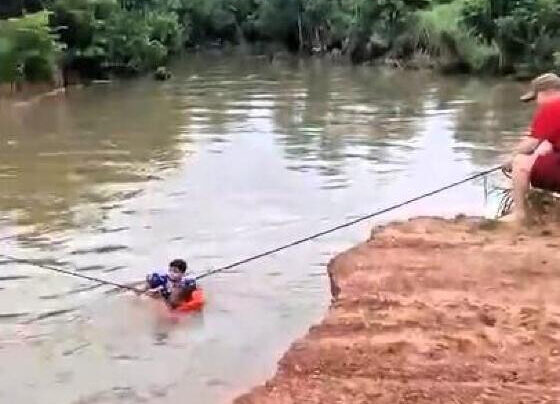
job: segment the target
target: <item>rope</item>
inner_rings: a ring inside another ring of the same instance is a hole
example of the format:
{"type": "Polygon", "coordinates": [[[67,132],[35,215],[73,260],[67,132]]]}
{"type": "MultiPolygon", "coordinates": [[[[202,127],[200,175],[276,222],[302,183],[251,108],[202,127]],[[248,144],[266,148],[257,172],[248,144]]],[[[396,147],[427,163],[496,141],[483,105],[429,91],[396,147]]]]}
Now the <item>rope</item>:
{"type": "Polygon", "coordinates": [[[197,280],[222,272],[264,257],[269,256],[278,252],[315,239],[372,218],[384,214],[420,200],[434,195],[481,177],[502,169],[502,165],[478,173],[461,180],[420,195],[399,203],[363,216],[305,237],[283,245],[235,262],[231,264],[204,272],[194,278],[197,280]]]}
{"type": "MultiPolygon", "coordinates": [[[[429,197],[473,180],[485,176],[498,170],[502,169],[502,165],[488,170],[480,172],[461,180],[420,195],[399,203],[327,229],[283,245],[218,268],[207,271],[195,277],[198,280],[236,267],[276,253],[309,241],[316,239],[344,228],[349,227],[358,223],[389,212],[425,198],[429,197]]],[[[69,271],[49,265],[43,264],[37,261],[17,258],[9,255],[0,254],[0,257],[4,257],[13,262],[23,263],[75,277],[106,285],[141,293],[142,291],[131,286],[81,274],[74,271],[69,271]]]]}
{"type": "Polygon", "coordinates": [[[64,274],[91,281],[96,282],[101,284],[113,286],[119,288],[133,291],[137,293],[142,293],[142,291],[131,286],[110,281],[105,280],[98,278],[81,274],[73,271],[66,270],[49,265],[43,264],[39,262],[33,260],[29,260],[17,258],[9,255],[1,254],[0,253],[0,257],[4,257],[13,262],[18,263],[23,263],[64,274]]]}

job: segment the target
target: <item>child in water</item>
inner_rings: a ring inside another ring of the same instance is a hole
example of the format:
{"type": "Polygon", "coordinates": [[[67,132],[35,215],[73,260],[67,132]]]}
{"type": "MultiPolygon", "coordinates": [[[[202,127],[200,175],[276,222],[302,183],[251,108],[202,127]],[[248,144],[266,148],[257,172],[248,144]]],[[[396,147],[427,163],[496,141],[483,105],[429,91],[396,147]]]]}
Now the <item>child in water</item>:
{"type": "Polygon", "coordinates": [[[169,306],[174,309],[184,301],[190,299],[192,294],[196,288],[196,280],[186,276],[187,264],[183,259],[175,259],[169,263],[168,271],[166,274],[156,273],[146,275],[146,293],[153,297],[162,297],[169,306]]]}

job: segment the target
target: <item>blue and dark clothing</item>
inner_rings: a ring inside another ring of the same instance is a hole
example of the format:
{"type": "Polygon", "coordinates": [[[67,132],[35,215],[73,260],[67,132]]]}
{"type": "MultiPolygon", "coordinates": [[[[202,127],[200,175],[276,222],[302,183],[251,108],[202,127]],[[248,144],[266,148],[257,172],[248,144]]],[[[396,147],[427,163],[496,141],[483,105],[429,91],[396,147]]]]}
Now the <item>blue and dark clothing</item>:
{"type": "Polygon", "coordinates": [[[186,300],[190,299],[192,293],[196,288],[196,280],[192,278],[184,277],[180,280],[175,282],[171,280],[169,276],[166,274],[153,273],[146,276],[146,281],[150,289],[161,287],[161,296],[167,300],[171,297],[172,288],[179,288],[180,292],[180,296],[182,296],[182,300],[186,300]]]}

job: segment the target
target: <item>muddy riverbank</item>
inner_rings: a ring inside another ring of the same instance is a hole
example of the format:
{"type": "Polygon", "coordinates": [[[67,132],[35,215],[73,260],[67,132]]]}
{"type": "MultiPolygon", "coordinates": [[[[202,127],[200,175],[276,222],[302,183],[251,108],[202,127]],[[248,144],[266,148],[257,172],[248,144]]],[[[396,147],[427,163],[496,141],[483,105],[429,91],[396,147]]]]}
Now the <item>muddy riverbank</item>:
{"type": "Polygon", "coordinates": [[[422,218],[377,229],[369,240],[334,258],[329,265],[335,299],[322,323],[311,328],[307,336],[295,342],[279,363],[276,375],[264,385],[237,399],[235,404],[264,403],[498,403],[558,402],[560,398],[560,298],[560,272],[556,264],[560,256],[558,240],[560,225],[539,226],[522,232],[512,230],[506,225],[472,219],[445,220],[422,218]]]}

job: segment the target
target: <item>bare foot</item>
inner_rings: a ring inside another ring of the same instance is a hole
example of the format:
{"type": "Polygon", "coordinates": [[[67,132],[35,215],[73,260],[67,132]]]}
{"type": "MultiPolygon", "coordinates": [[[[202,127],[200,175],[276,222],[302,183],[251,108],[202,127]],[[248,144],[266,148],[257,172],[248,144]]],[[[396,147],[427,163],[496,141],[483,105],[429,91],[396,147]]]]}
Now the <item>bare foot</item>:
{"type": "Polygon", "coordinates": [[[526,217],[522,216],[522,217],[515,213],[511,213],[500,218],[497,220],[501,223],[503,223],[514,232],[524,232],[526,225],[526,217]]]}
{"type": "Polygon", "coordinates": [[[498,221],[505,223],[517,223],[521,222],[515,213],[512,213],[508,214],[499,218],[498,221]]]}

